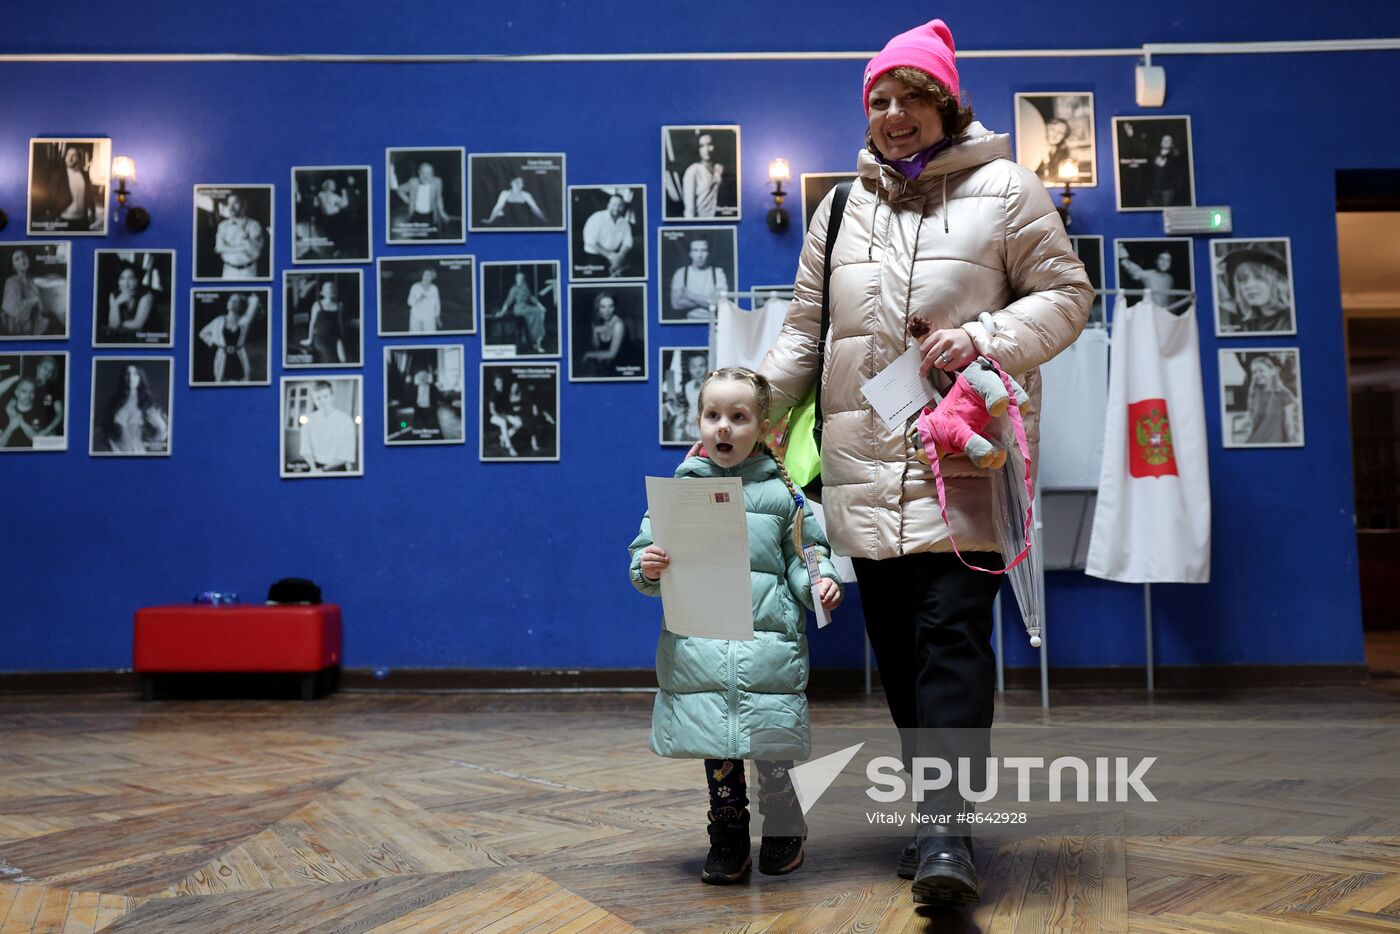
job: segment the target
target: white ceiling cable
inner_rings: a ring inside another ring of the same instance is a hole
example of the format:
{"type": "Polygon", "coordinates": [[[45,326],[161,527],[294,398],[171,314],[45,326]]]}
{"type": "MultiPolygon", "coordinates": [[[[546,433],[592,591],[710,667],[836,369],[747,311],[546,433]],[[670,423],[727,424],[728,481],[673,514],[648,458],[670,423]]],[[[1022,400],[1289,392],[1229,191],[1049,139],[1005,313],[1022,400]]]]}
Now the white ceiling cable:
{"type": "MultiPolygon", "coordinates": [[[[544,54],[503,55],[499,54],[262,54],[233,53],[0,53],[0,63],[280,63],[363,64],[495,64],[650,62],[783,61],[867,61],[876,53],[872,51],[829,52],[735,52],[716,52],[544,54]]],[[[1400,39],[1359,39],[1259,42],[1149,43],[1134,48],[1002,50],[959,50],[959,59],[1075,58],[1150,57],[1156,55],[1212,55],[1326,53],[1400,50],[1400,39]]]]}

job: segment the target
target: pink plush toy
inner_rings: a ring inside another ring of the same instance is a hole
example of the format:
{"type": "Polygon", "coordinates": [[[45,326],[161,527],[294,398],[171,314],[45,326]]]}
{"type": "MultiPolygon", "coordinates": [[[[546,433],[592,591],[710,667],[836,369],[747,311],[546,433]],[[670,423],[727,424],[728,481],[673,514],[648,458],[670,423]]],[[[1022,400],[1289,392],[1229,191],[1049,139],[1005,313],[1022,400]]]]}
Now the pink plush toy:
{"type": "MultiPolygon", "coordinates": [[[[999,373],[986,358],[980,358],[956,376],[954,385],[934,409],[925,407],[916,422],[921,444],[921,460],[931,464],[933,459],[950,454],[966,454],[979,468],[994,469],[1004,466],[1007,452],[983,434],[991,419],[1005,413],[1011,399],[999,373]]],[[[1029,398],[1020,385],[1007,377],[1019,405],[1025,405],[1029,398]]]]}

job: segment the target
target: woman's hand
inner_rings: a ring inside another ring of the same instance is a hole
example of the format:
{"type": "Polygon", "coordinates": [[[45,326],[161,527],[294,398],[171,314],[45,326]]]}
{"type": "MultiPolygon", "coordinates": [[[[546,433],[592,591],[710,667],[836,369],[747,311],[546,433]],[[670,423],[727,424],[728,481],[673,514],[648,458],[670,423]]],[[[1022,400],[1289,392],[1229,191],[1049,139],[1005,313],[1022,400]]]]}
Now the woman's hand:
{"type": "Polygon", "coordinates": [[[649,545],[643,552],[640,563],[643,576],[652,581],[658,580],[662,571],[669,567],[669,557],[664,550],[654,545],[649,545]]]}
{"type": "Polygon", "coordinates": [[[951,372],[959,371],[975,360],[978,355],[977,349],[970,335],[961,328],[936,330],[919,344],[922,357],[920,365],[920,374],[926,376],[932,369],[936,368],[951,372]]]}
{"type": "Polygon", "coordinates": [[[841,604],[843,597],[843,593],[837,582],[829,578],[820,578],[815,588],[822,607],[828,611],[833,610],[841,604]]]}

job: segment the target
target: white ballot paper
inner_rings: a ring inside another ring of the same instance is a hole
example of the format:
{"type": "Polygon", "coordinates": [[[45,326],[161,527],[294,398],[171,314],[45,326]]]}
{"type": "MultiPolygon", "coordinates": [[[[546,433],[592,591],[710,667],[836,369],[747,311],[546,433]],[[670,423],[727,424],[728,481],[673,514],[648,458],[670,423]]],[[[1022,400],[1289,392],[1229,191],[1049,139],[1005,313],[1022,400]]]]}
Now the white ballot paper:
{"type": "Polygon", "coordinates": [[[933,398],[934,392],[928,380],[918,372],[921,359],[918,347],[914,346],[862,386],[861,390],[873,408],[891,430],[902,431],[908,417],[915,414],[933,398]]]}
{"type": "Polygon", "coordinates": [[[737,478],[645,478],[653,542],[667,553],[671,562],[660,578],[665,628],[678,635],[737,640],[753,640],[754,633],[747,525],[741,479],[737,478]]]}
{"type": "Polygon", "coordinates": [[[814,610],[819,629],[823,628],[832,621],[829,613],[822,604],[818,593],[817,582],[821,579],[819,559],[815,546],[809,544],[804,546],[804,553],[809,579],[809,583],[814,610]]]}

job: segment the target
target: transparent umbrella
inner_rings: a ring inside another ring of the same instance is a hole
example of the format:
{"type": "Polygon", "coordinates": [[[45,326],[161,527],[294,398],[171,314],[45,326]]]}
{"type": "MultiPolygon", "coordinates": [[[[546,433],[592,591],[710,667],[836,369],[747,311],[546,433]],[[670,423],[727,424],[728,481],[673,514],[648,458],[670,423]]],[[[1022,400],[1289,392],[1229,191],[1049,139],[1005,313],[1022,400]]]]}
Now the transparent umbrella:
{"type": "Polygon", "coordinates": [[[1019,406],[1015,403],[1014,398],[1006,413],[989,424],[988,432],[997,438],[1007,453],[1006,464],[991,475],[993,520],[999,549],[1032,647],[1040,648],[1044,606],[1040,584],[1042,559],[1039,548],[1032,547],[1033,505],[1032,468],[1019,406]]]}

